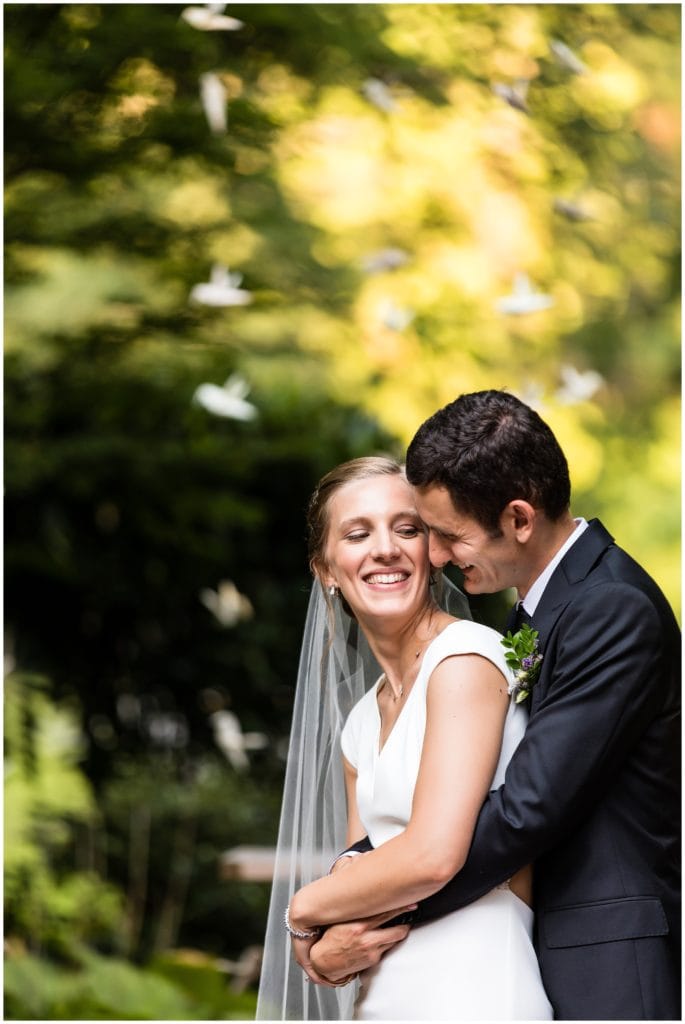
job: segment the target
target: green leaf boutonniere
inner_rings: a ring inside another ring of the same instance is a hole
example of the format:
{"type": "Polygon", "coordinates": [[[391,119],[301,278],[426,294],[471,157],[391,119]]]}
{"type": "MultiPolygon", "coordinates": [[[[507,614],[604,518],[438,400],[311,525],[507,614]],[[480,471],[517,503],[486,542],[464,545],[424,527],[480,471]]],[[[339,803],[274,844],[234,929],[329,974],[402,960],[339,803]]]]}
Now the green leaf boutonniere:
{"type": "Polygon", "coordinates": [[[522,702],[528,698],[539,674],[543,657],[538,651],[538,632],[525,624],[514,635],[509,630],[501,642],[506,651],[505,658],[514,676],[514,681],[509,687],[509,693],[513,695],[517,704],[522,702]]]}

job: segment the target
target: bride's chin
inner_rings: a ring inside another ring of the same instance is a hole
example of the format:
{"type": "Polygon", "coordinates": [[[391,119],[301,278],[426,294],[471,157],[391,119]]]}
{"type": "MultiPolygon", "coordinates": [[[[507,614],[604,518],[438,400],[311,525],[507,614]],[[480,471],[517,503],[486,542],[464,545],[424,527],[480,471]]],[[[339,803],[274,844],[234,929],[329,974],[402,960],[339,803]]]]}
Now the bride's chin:
{"type": "Polygon", "coordinates": [[[370,601],[366,608],[367,613],[373,618],[382,621],[390,617],[412,619],[423,610],[427,603],[426,595],[420,594],[392,594],[380,595],[381,600],[370,601]]]}

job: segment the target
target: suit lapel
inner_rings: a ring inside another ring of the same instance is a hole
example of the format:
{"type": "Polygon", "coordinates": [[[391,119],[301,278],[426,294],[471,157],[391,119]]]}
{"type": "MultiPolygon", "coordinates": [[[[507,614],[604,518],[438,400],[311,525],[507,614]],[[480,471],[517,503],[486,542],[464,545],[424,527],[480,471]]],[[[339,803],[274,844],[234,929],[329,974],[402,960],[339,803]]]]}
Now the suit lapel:
{"type": "MultiPolygon", "coordinates": [[[[539,648],[544,658],[546,642],[557,620],[572,597],[576,588],[582,583],[613,541],[612,537],[598,519],[590,521],[588,527],[570,549],[556,568],[545,589],[533,616],[533,627],[539,632],[539,648]]],[[[531,706],[532,711],[542,695],[538,687],[533,687],[531,706]]],[[[543,660],[542,672],[544,677],[546,667],[543,660]]]]}
{"type": "Polygon", "coordinates": [[[587,529],[573,545],[556,568],[545,589],[533,617],[535,627],[540,631],[542,640],[549,633],[550,629],[564,605],[568,602],[576,585],[582,583],[609,546],[613,544],[613,538],[597,519],[590,521],[587,529]]]}

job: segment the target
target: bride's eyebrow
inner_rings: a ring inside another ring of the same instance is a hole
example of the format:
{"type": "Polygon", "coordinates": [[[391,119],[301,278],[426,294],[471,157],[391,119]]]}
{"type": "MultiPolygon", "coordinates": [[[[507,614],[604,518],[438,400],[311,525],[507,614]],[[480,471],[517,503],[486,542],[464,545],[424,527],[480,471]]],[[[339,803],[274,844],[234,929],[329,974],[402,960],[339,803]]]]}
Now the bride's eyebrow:
{"type": "Polygon", "coordinates": [[[350,518],[342,520],[339,525],[340,530],[346,530],[356,525],[368,526],[370,522],[365,516],[355,516],[350,518]]]}
{"type": "MultiPolygon", "coordinates": [[[[340,530],[346,530],[356,525],[365,526],[371,525],[371,519],[363,515],[359,515],[342,520],[339,525],[340,530]]],[[[399,511],[392,516],[393,523],[399,519],[411,519],[417,522],[421,522],[417,509],[408,509],[399,511]]]]}
{"type": "Polygon", "coordinates": [[[393,518],[394,520],[402,518],[407,519],[405,518],[413,519],[414,521],[421,522],[420,517],[417,510],[414,508],[408,508],[397,513],[393,518]]]}

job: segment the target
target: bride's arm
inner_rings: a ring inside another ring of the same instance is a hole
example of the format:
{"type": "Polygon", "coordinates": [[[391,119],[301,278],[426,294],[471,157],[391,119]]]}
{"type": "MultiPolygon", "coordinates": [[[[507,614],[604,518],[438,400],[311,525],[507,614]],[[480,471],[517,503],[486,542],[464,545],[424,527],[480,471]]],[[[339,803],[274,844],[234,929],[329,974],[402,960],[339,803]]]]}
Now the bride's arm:
{"type": "Polygon", "coordinates": [[[297,929],[307,930],[317,926],[366,917],[423,899],[440,889],[462,866],[468,852],[478,812],[490,788],[500,752],[504,721],[509,702],[505,678],[493,664],[479,655],[459,655],[447,658],[434,669],[428,686],[426,730],[410,820],[405,830],[398,836],[353,861],[346,869],[311,883],[296,893],[290,907],[290,921],[297,929]]]}

